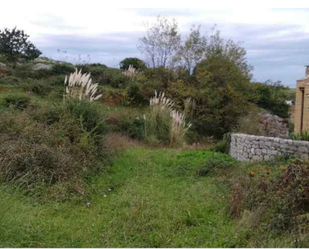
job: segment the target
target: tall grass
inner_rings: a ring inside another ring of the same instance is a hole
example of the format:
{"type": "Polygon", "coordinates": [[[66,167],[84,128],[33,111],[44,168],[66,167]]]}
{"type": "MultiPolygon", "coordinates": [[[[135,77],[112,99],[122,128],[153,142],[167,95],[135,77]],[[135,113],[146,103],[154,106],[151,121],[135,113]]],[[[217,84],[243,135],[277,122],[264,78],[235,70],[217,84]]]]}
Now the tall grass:
{"type": "Polygon", "coordinates": [[[133,65],[129,65],[129,68],[123,72],[124,75],[131,80],[133,80],[137,77],[136,76],[140,74],[140,71],[139,70],[134,68],[133,65]]]}
{"type": "Polygon", "coordinates": [[[98,83],[94,84],[93,85],[92,80],[90,77],[90,73],[88,74],[82,74],[81,69],[78,73],[77,68],[75,72],[70,74],[69,79],[66,75],[64,83],[65,87],[65,92],[64,97],[68,97],[78,99],[80,100],[85,99],[92,101],[99,99],[102,95],[96,95],[96,93],[98,89],[98,83]]]}
{"type": "Polygon", "coordinates": [[[296,134],[293,135],[292,139],[294,140],[298,140],[309,141],[309,131],[303,131],[303,132],[296,134]]]}
{"type": "Polygon", "coordinates": [[[151,110],[150,119],[150,127],[152,127],[154,132],[156,136],[163,138],[163,140],[168,140],[171,146],[180,145],[184,144],[184,138],[186,133],[191,126],[191,123],[187,123],[185,114],[173,109],[174,103],[172,100],[166,97],[164,92],[159,94],[156,90],[155,92],[155,96],[150,99],[150,106],[151,110]]]}

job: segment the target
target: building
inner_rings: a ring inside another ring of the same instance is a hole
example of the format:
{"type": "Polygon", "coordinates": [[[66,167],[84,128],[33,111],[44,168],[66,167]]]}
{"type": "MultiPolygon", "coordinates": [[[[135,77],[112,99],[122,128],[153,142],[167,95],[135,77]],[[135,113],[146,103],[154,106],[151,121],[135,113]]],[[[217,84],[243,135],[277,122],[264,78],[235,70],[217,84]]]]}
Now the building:
{"type": "Polygon", "coordinates": [[[309,65],[307,66],[306,67],[306,74],[305,78],[304,78],[297,80],[296,91],[295,110],[294,129],[294,133],[300,133],[306,130],[309,130],[309,65]]]}

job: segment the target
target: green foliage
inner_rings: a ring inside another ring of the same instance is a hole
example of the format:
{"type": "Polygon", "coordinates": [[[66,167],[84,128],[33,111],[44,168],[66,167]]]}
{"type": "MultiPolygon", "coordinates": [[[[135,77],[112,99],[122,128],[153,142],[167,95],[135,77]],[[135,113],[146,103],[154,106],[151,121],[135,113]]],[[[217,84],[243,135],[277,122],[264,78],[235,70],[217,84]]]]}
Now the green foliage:
{"type": "Polygon", "coordinates": [[[294,140],[298,140],[309,141],[309,131],[303,131],[303,132],[298,134],[294,134],[292,138],[294,140]]]}
{"type": "Polygon", "coordinates": [[[137,58],[129,57],[130,58],[126,58],[120,62],[120,69],[125,70],[127,70],[131,64],[135,69],[142,71],[146,69],[146,67],[145,63],[141,60],[137,58]]]}
{"type": "Polygon", "coordinates": [[[13,107],[17,109],[22,110],[26,108],[30,105],[30,97],[27,96],[27,95],[20,93],[13,93],[15,94],[10,94],[4,97],[3,102],[2,100],[2,105],[6,107],[13,107]]]}
{"type": "Polygon", "coordinates": [[[219,154],[215,154],[213,157],[207,158],[206,163],[202,166],[198,168],[196,172],[198,176],[208,176],[211,174],[212,174],[225,171],[232,167],[236,162],[237,161],[233,159],[228,157],[224,157],[219,154]]]}
{"type": "Polygon", "coordinates": [[[32,81],[22,85],[23,89],[26,91],[30,91],[38,95],[39,96],[44,97],[48,95],[52,90],[53,89],[51,85],[50,86],[47,82],[40,80],[41,81],[36,80],[38,81],[32,81]]]}
{"type": "Polygon", "coordinates": [[[249,79],[234,63],[234,62],[223,56],[217,56],[213,57],[210,57],[200,63],[195,72],[197,80],[194,93],[194,98],[196,105],[195,119],[193,122],[202,135],[213,135],[216,137],[221,137],[226,133],[231,131],[236,125],[239,118],[247,114],[251,110],[250,101],[250,84],[249,79]]]}
{"type": "Polygon", "coordinates": [[[131,83],[127,90],[128,97],[132,100],[130,100],[131,104],[136,105],[144,105],[149,103],[148,99],[144,96],[140,88],[137,83],[131,83]]]}
{"type": "Polygon", "coordinates": [[[256,83],[252,84],[253,90],[255,95],[256,103],[259,107],[266,109],[272,112],[273,114],[283,118],[288,118],[289,116],[289,105],[287,105],[285,101],[288,100],[288,96],[287,87],[285,87],[280,83],[282,82],[276,82],[268,81],[264,83],[256,83]]]}
{"type": "Polygon", "coordinates": [[[124,116],[118,125],[112,129],[113,131],[120,132],[132,138],[143,139],[145,138],[145,121],[142,119],[138,117],[136,117],[124,116]]]}
{"type": "Polygon", "coordinates": [[[68,113],[74,117],[75,119],[80,121],[85,131],[97,134],[102,134],[105,132],[104,119],[104,115],[98,103],[93,102],[76,100],[72,99],[66,99],[65,103],[64,104],[64,110],[63,110],[65,114],[68,113]]]}
{"type": "MultiPolygon", "coordinates": [[[[0,173],[6,182],[14,182],[23,180],[29,191],[36,195],[45,196],[49,193],[55,194],[52,189],[55,185],[59,186],[64,183],[72,182],[75,194],[86,186],[83,180],[91,174],[98,171],[102,168],[102,164],[106,159],[106,154],[103,142],[103,137],[105,133],[104,116],[101,108],[94,103],[80,101],[68,100],[64,104],[36,106],[18,115],[8,112],[1,113],[0,122],[0,138],[2,142],[0,149],[0,157],[4,158],[3,155],[8,155],[0,163],[0,173]]],[[[67,187],[63,187],[63,198],[67,199],[72,187],[69,183],[67,187]]],[[[15,100],[14,104],[20,107],[20,103],[15,100]]]]}
{"type": "Polygon", "coordinates": [[[53,65],[52,69],[52,73],[56,75],[61,75],[66,74],[66,75],[74,72],[75,70],[74,66],[70,64],[66,63],[57,63],[53,65]]]}
{"type": "Polygon", "coordinates": [[[1,77],[0,80],[0,84],[14,85],[18,84],[22,81],[21,78],[14,76],[3,76],[5,77],[1,77]]]}
{"type": "Polygon", "coordinates": [[[28,42],[29,35],[25,34],[23,30],[19,30],[15,27],[14,29],[10,30],[6,28],[4,30],[0,30],[0,54],[2,54],[6,57],[8,61],[15,63],[16,63],[19,58],[21,58],[27,60],[32,60],[38,57],[41,53],[29,40],[28,42]]]}

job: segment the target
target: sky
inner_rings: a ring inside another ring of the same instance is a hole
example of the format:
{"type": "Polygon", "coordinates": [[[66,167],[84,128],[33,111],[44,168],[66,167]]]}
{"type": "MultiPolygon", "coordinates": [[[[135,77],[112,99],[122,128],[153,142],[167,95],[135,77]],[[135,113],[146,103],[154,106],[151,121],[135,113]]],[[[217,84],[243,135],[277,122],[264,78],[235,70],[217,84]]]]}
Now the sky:
{"type": "Polygon", "coordinates": [[[138,57],[143,59],[143,55],[137,50],[138,39],[146,34],[146,24],[155,22],[158,15],[170,19],[174,18],[178,23],[180,32],[184,37],[189,31],[192,24],[201,25],[201,33],[207,33],[215,25],[225,39],[231,39],[236,42],[242,42],[242,46],[247,50],[247,60],[254,67],[253,74],[254,80],[263,82],[269,79],[275,81],[280,80],[285,86],[294,87],[297,79],[304,77],[305,73],[305,65],[309,64],[309,9],[283,9],[251,8],[247,9],[239,8],[163,8],[125,8],[105,7],[105,1],[88,0],[81,2],[59,1],[30,1],[20,1],[16,10],[16,1],[2,1],[0,6],[8,11],[1,11],[0,18],[0,29],[17,27],[24,30],[30,37],[30,41],[34,43],[36,47],[40,49],[44,56],[57,60],[66,60],[72,62],[99,62],[112,67],[118,67],[120,61],[127,57],[138,57]]]}

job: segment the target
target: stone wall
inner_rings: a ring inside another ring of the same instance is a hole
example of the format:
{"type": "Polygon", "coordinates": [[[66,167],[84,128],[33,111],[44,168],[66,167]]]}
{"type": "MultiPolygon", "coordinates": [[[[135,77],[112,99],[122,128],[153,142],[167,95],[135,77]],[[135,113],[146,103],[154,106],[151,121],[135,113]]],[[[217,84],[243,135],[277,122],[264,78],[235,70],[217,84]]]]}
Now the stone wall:
{"type": "Polygon", "coordinates": [[[230,155],[236,159],[243,161],[260,161],[273,159],[276,156],[296,156],[302,159],[307,160],[309,159],[309,142],[303,141],[298,141],[287,139],[277,138],[271,137],[257,136],[242,134],[237,134],[235,133],[231,135],[230,151],[230,155]]]}

